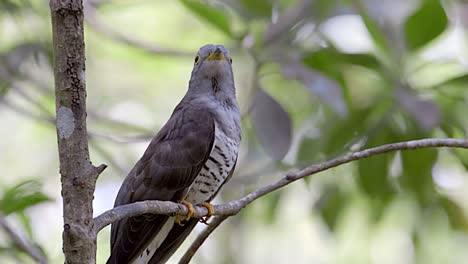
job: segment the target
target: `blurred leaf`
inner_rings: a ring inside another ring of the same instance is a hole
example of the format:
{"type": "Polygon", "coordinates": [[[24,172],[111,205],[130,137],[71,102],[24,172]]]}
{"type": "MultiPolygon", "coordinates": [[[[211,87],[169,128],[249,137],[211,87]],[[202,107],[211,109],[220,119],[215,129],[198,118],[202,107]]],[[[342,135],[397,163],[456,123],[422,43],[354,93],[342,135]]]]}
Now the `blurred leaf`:
{"type": "Polygon", "coordinates": [[[342,191],[335,190],[326,190],[323,199],[322,197],[317,206],[320,210],[324,221],[332,231],[336,227],[337,221],[340,215],[344,208],[348,205],[349,199],[349,195],[348,195],[342,191]]]}
{"type": "MultiPolygon", "coordinates": [[[[389,153],[374,156],[369,158],[359,160],[358,165],[358,173],[357,182],[362,189],[372,200],[375,199],[379,200],[385,203],[389,201],[391,197],[395,194],[395,190],[391,186],[389,171],[391,163],[395,156],[395,152],[389,153]]],[[[375,136],[366,144],[366,148],[374,147],[390,143],[394,140],[392,140],[391,132],[389,128],[380,129],[379,135],[375,136]]]]}
{"type": "Polygon", "coordinates": [[[265,209],[264,216],[265,223],[270,224],[274,223],[276,219],[277,214],[277,210],[281,196],[282,192],[280,191],[276,191],[272,193],[271,193],[266,197],[265,198],[266,205],[265,209]]]}
{"type": "Polygon", "coordinates": [[[20,211],[16,214],[18,215],[20,220],[23,225],[24,229],[30,238],[31,237],[33,236],[33,233],[30,219],[28,217],[24,212],[25,211],[20,211]]]}
{"type": "Polygon", "coordinates": [[[388,56],[390,50],[385,36],[378,25],[376,21],[375,21],[367,14],[366,14],[363,9],[360,14],[367,29],[370,35],[371,36],[376,47],[381,53],[387,56],[388,56]]]}
{"type": "MultiPolygon", "coordinates": [[[[441,128],[448,137],[453,138],[457,138],[462,139],[466,138],[466,134],[463,130],[463,126],[451,126],[444,124],[441,128]]],[[[458,160],[459,160],[466,170],[468,170],[468,150],[459,148],[454,148],[450,150],[452,151],[452,152],[458,160]]]]}
{"type": "Polygon", "coordinates": [[[463,208],[461,207],[456,203],[447,197],[440,197],[440,201],[442,205],[442,206],[445,210],[449,219],[451,227],[456,230],[460,230],[466,232],[468,232],[468,219],[464,212],[463,208]]]}
{"type": "Polygon", "coordinates": [[[261,89],[261,88],[257,88],[257,93],[254,100],[254,104],[251,116],[255,127],[255,131],[261,145],[268,155],[275,160],[282,160],[287,153],[290,147],[292,139],[292,129],[291,120],[288,113],[284,109],[276,100],[261,89]]]}
{"type": "MultiPolygon", "coordinates": [[[[307,138],[303,140],[302,141],[297,154],[297,161],[299,164],[304,163],[308,164],[308,163],[317,161],[316,158],[319,153],[322,146],[321,139],[319,138],[307,138]]],[[[307,182],[313,177],[305,177],[306,182],[307,182]]]]}
{"type": "Polygon", "coordinates": [[[346,65],[356,65],[365,67],[375,69],[379,67],[379,63],[375,56],[370,54],[360,53],[350,54],[352,53],[343,53],[334,48],[328,47],[327,48],[323,48],[313,52],[308,53],[303,57],[303,61],[306,65],[310,67],[324,72],[328,74],[332,74],[337,72],[341,70],[340,68],[346,65]]]}
{"type": "Polygon", "coordinates": [[[452,85],[459,86],[463,88],[468,84],[468,74],[464,74],[451,79],[446,80],[438,85],[439,86],[446,86],[452,85]]]}
{"type": "Polygon", "coordinates": [[[435,191],[432,176],[432,169],[437,159],[438,153],[437,149],[433,148],[426,149],[408,150],[401,152],[402,164],[402,175],[400,178],[402,186],[408,190],[415,193],[418,199],[421,204],[428,204],[435,197],[435,191]]]}
{"type": "Polygon", "coordinates": [[[8,83],[3,81],[0,78],[0,99],[4,96],[6,95],[9,90],[10,86],[11,87],[8,83]]]}
{"type": "Polygon", "coordinates": [[[343,120],[334,120],[333,122],[329,122],[330,127],[324,129],[322,140],[324,141],[324,146],[323,150],[327,157],[334,156],[348,151],[352,144],[356,143],[361,138],[363,133],[366,129],[364,122],[368,116],[371,112],[367,109],[363,110],[353,111],[347,119],[343,120]]]}
{"type": "Polygon", "coordinates": [[[230,27],[230,22],[228,17],[225,12],[208,4],[195,0],[179,0],[183,5],[195,14],[206,21],[219,29],[227,34],[227,35],[232,36],[232,33],[230,27]]]}
{"type": "Polygon", "coordinates": [[[341,116],[346,116],[348,112],[343,96],[340,84],[336,81],[331,79],[317,71],[305,67],[299,63],[294,63],[292,62],[283,66],[283,72],[285,77],[291,79],[295,79],[299,81],[314,95],[320,98],[323,102],[325,104],[330,107],[333,111],[341,116]]]}
{"type": "Polygon", "coordinates": [[[419,10],[418,10],[407,19],[404,30],[407,44],[410,50],[418,49],[441,34],[446,28],[448,24],[448,19],[440,1],[438,0],[424,0],[422,5],[419,10]]]}
{"type": "Polygon", "coordinates": [[[441,113],[439,108],[433,101],[422,99],[416,94],[411,92],[407,89],[399,89],[394,90],[399,103],[420,127],[420,128],[428,130],[433,128],[439,125],[441,120],[441,113]]]}
{"type": "Polygon", "coordinates": [[[26,180],[4,191],[3,196],[0,202],[0,210],[6,215],[15,212],[22,212],[27,208],[31,206],[51,200],[48,196],[41,192],[42,184],[37,180],[26,180]]]}
{"type": "Polygon", "coordinates": [[[313,9],[313,15],[319,17],[317,18],[323,19],[332,16],[337,15],[337,10],[340,10],[340,8],[337,8],[339,1],[340,0],[316,0],[314,1],[313,2],[313,6],[312,11],[313,9]]]}
{"type": "Polygon", "coordinates": [[[259,15],[268,17],[271,16],[272,12],[272,1],[268,0],[253,0],[255,1],[249,0],[240,0],[240,1],[246,8],[248,10],[254,13],[259,15]]]}

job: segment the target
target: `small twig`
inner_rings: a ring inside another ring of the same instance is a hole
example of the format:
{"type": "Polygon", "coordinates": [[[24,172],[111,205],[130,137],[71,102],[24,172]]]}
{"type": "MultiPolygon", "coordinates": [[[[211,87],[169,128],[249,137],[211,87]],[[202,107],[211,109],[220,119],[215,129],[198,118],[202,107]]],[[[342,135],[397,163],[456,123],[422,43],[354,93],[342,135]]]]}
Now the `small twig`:
{"type": "Polygon", "coordinates": [[[179,264],[188,264],[196,252],[201,246],[211,233],[229,217],[228,215],[223,215],[217,217],[201,232],[182,257],[179,262],[179,264]]]}
{"type": "Polygon", "coordinates": [[[89,26],[94,30],[104,35],[113,40],[124,43],[143,50],[152,54],[158,55],[171,56],[193,56],[193,53],[180,51],[167,48],[160,47],[135,38],[116,31],[110,26],[104,23],[99,17],[94,6],[86,1],[84,1],[85,19],[89,26]]]}
{"type": "MultiPolygon", "coordinates": [[[[398,150],[405,150],[436,147],[452,147],[468,149],[468,140],[445,138],[430,138],[428,139],[414,140],[410,141],[388,144],[356,152],[347,154],[343,156],[310,166],[296,172],[289,172],[286,176],[274,183],[263,187],[254,191],[240,199],[221,205],[214,205],[214,215],[234,215],[255,200],[268,194],[304,177],[312,175],[349,162],[366,158],[376,155],[398,150]]],[[[119,206],[109,210],[94,218],[94,230],[97,234],[101,229],[110,224],[125,218],[148,213],[170,215],[185,215],[189,212],[184,205],[168,201],[141,201],[130,204],[119,206]]],[[[196,206],[193,217],[198,218],[208,215],[208,210],[204,207],[196,206]]]]}
{"type": "Polygon", "coordinates": [[[0,212],[0,225],[1,227],[11,239],[18,248],[22,251],[41,264],[45,264],[48,263],[46,258],[39,249],[34,246],[30,241],[26,240],[24,235],[19,233],[19,231],[14,229],[6,220],[5,216],[0,212]]]}

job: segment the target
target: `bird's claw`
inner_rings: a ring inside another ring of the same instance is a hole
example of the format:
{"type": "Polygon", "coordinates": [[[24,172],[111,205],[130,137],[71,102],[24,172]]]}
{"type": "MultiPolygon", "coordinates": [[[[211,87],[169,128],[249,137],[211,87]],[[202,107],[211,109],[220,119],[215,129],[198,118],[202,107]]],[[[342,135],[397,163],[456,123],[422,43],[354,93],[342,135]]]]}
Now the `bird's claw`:
{"type": "Polygon", "coordinates": [[[189,220],[194,214],[195,212],[194,206],[189,202],[185,200],[182,200],[180,203],[186,206],[188,211],[188,212],[184,219],[183,218],[182,220],[180,215],[176,215],[175,220],[176,223],[181,226],[183,226],[185,225],[181,222],[189,220]]]}
{"type": "Polygon", "coordinates": [[[199,221],[204,224],[208,225],[208,221],[214,213],[214,210],[213,205],[207,202],[204,202],[199,205],[206,207],[208,211],[208,213],[205,217],[201,217],[199,221]]]}

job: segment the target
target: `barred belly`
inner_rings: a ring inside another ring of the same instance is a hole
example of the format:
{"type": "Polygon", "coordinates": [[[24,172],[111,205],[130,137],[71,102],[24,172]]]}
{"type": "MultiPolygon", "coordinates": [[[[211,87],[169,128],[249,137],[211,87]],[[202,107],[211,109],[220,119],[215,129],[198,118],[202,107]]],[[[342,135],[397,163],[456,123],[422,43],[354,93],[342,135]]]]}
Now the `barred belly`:
{"type": "Polygon", "coordinates": [[[215,133],[215,139],[211,153],[207,161],[193,183],[185,199],[192,204],[199,204],[211,200],[228,177],[235,164],[237,157],[239,147],[239,143],[228,137],[226,135],[223,131],[216,126],[215,133]]]}
{"type": "MultiPolygon", "coordinates": [[[[239,146],[240,143],[228,137],[222,131],[215,126],[215,139],[211,153],[207,161],[194,181],[187,194],[185,200],[195,205],[211,200],[228,177],[236,162],[239,146]]],[[[174,224],[174,217],[170,217],[168,219],[160,231],[151,242],[131,263],[134,264],[143,264],[148,262],[159,247],[166,238],[174,224]]]]}

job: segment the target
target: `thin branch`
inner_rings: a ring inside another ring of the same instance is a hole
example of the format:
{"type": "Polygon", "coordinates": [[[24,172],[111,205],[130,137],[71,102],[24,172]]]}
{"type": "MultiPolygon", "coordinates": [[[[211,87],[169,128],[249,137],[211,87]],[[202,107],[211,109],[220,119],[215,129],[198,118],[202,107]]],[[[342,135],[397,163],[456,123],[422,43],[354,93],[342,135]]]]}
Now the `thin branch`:
{"type": "Polygon", "coordinates": [[[202,231],[191,245],[187,250],[179,261],[178,263],[181,264],[187,264],[189,263],[196,252],[201,246],[211,233],[222,223],[230,216],[226,215],[222,215],[217,217],[202,231]]]}
{"type": "Polygon", "coordinates": [[[19,231],[14,229],[7,221],[4,215],[0,212],[0,225],[1,227],[11,239],[18,248],[39,263],[44,264],[48,263],[46,258],[39,249],[34,246],[30,241],[26,240],[24,235],[19,233],[19,231]]]}
{"type": "Polygon", "coordinates": [[[135,38],[116,31],[110,26],[103,22],[97,13],[95,7],[91,4],[86,1],[84,2],[85,14],[85,19],[89,26],[94,30],[108,37],[109,38],[143,50],[149,53],[157,55],[172,56],[193,56],[193,54],[189,52],[185,52],[157,46],[135,38]]]}
{"type": "MultiPolygon", "coordinates": [[[[349,162],[366,158],[376,155],[399,150],[405,150],[438,147],[451,147],[468,149],[468,140],[445,138],[432,138],[388,144],[348,154],[331,160],[309,166],[301,170],[294,172],[290,172],[283,178],[272,184],[263,187],[247,195],[240,199],[221,205],[214,205],[214,215],[221,215],[228,216],[237,214],[240,210],[248,205],[255,200],[268,194],[304,177],[312,175],[349,162]]],[[[167,201],[142,201],[120,206],[107,211],[100,215],[94,218],[94,230],[97,234],[101,229],[110,224],[125,218],[148,213],[170,215],[185,215],[189,212],[184,205],[167,201]]],[[[205,216],[209,213],[205,207],[195,206],[195,212],[193,217],[198,218],[205,216]]]]}

